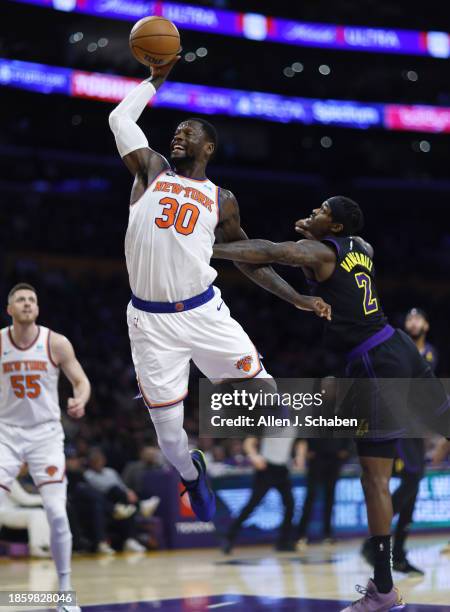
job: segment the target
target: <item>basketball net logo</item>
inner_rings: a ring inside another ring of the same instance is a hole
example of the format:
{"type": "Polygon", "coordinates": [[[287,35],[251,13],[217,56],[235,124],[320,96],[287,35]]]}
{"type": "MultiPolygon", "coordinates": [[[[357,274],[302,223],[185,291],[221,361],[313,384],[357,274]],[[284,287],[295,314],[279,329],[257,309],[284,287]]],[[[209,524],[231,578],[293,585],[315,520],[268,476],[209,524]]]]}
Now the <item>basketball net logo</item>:
{"type": "Polygon", "coordinates": [[[58,467],[57,467],[53,465],[52,466],[48,466],[45,470],[46,473],[51,477],[53,477],[56,473],[58,471],[58,467]]]}
{"type": "Polygon", "coordinates": [[[245,372],[250,372],[252,365],[253,360],[253,356],[249,355],[240,359],[234,364],[235,366],[238,370],[242,370],[245,372]]]}

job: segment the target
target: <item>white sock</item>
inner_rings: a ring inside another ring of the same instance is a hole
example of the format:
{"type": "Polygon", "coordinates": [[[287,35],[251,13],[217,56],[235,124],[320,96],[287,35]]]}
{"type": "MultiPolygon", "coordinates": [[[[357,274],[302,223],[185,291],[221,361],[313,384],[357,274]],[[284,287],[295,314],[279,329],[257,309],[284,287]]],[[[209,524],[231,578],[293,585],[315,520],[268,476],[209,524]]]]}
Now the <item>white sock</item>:
{"type": "Polygon", "coordinates": [[[62,591],[70,591],[74,589],[72,589],[71,578],[71,573],[69,572],[67,573],[58,573],[59,590],[62,591]]]}
{"type": "Polygon", "coordinates": [[[72,536],[66,510],[66,482],[62,483],[54,483],[42,486],[40,490],[45,508],[50,529],[50,548],[58,576],[59,586],[59,590],[71,590],[71,568],[72,536]]]}
{"type": "Polygon", "coordinates": [[[184,414],[184,406],[182,401],[176,405],[164,408],[150,409],[150,415],[156,430],[159,445],[163,453],[167,459],[178,471],[183,479],[187,481],[197,480],[198,476],[198,472],[189,453],[188,438],[183,426],[184,414]]]}

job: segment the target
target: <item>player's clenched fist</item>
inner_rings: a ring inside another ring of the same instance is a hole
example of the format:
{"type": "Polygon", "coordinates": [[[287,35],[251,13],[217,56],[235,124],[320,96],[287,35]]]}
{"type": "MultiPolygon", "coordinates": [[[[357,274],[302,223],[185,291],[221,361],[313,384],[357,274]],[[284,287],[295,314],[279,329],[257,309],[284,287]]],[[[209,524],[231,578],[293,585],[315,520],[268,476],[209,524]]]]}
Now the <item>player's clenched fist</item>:
{"type": "Polygon", "coordinates": [[[78,419],[84,416],[85,412],[85,402],[78,398],[69,398],[67,405],[67,412],[69,416],[73,418],[78,419]]]}

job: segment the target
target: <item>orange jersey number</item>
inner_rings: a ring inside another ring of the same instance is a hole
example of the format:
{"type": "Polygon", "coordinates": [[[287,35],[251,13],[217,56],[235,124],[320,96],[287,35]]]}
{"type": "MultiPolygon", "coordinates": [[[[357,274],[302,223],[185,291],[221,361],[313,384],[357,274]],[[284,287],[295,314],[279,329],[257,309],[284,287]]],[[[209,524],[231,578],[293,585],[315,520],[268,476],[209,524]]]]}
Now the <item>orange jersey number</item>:
{"type": "Polygon", "coordinates": [[[155,219],[155,222],[158,227],[164,229],[174,226],[177,232],[183,235],[188,235],[193,232],[200,213],[199,209],[194,204],[188,203],[183,204],[180,206],[176,199],[169,197],[164,197],[159,202],[164,208],[162,216],[155,219]]]}
{"type": "Polygon", "coordinates": [[[21,399],[26,396],[31,399],[34,399],[40,396],[41,392],[41,387],[39,383],[40,375],[12,375],[10,381],[11,379],[11,385],[13,389],[16,396],[21,399]]]}

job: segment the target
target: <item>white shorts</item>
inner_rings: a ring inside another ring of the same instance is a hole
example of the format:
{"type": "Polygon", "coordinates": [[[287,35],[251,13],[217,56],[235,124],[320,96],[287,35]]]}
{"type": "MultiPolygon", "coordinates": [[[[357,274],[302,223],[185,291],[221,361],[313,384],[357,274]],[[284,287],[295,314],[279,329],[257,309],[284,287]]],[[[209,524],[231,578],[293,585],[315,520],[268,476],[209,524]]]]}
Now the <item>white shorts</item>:
{"type": "Polygon", "coordinates": [[[150,313],[137,309],[130,303],[127,310],[127,317],[132,356],[140,389],[147,406],[151,408],[166,407],[182,401],[187,396],[190,362],[191,358],[203,374],[213,381],[242,378],[252,378],[257,376],[270,378],[260,360],[259,353],[240,324],[231,317],[229,309],[222,299],[220,290],[214,286],[214,297],[207,303],[187,311],[174,313],[150,313]]]}
{"type": "Polygon", "coordinates": [[[37,487],[47,484],[65,481],[64,433],[61,423],[57,421],[52,421],[28,428],[18,427],[0,422],[0,487],[9,491],[12,483],[17,476],[23,463],[27,463],[29,471],[37,487]]]}

